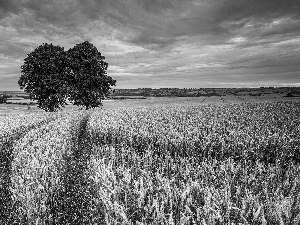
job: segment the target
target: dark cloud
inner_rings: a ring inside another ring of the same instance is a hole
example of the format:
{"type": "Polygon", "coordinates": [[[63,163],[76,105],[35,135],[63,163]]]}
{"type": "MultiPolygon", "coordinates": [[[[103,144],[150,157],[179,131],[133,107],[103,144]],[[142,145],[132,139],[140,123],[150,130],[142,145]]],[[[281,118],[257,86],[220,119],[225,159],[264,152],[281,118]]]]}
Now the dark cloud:
{"type": "Polygon", "coordinates": [[[171,0],[144,0],[140,1],[137,1],[135,2],[141,4],[142,7],[145,11],[153,13],[160,13],[160,12],[172,9],[173,10],[175,9],[174,5],[173,5],[171,0]]]}
{"type": "Polygon", "coordinates": [[[66,0],[62,1],[56,0],[30,0],[22,4],[24,11],[31,14],[35,21],[37,21],[42,25],[47,26],[51,25],[53,26],[62,27],[68,31],[75,28],[85,22],[82,17],[80,11],[83,10],[77,2],[76,0],[66,0]]]}
{"type": "MultiPolygon", "coordinates": [[[[128,38],[128,42],[151,48],[155,45],[162,47],[166,47],[173,44],[179,38],[186,36],[200,36],[200,38],[215,40],[224,41],[232,36],[241,29],[246,29],[245,26],[250,25],[248,29],[252,34],[261,37],[289,32],[293,32],[299,28],[299,20],[300,4],[298,0],[288,0],[284,1],[280,0],[230,0],[210,1],[206,0],[200,1],[194,0],[116,0],[112,1],[108,0],[67,0],[63,1],[53,0],[30,0],[20,4],[26,12],[32,13],[34,20],[47,27],[52,25],[55,33],[55,27],[63,27],[66,32],[76,31],[80,33],[80,27],[89,22],[98,20],[108,24],[116,29],[125,30],[131,33],[133,37],[128,38]],[[283,26],[271,27],[265,27],[266,23],[272,23],[272,21],[283,17],[294,18],[295,22],[283,26]]],[[[2,1],[3,8],[7,10],[12,10],[17,8],[13,0],[9,4],[2,1]]]]}
{"type": "MultiPolygon", "coordinates": [[[[149,84],[148,77],[155,77],[154,82],[179,84],[180,75],[184,73],[186,77],[184,83],[193,84],[187,80],[203,79],[208,84],[221,80],[225,85],[227,79],[233,79],[229,74],[248,74],[253,77],[257,74],[277,74],[291,73],[295,74],[300,71],[299,65],[300,41],[300,0],[220,0],[216,1],[208,0],[5,0],[0,0],[0,64],[8,65],[6,59],[11,59],[9,66],[18,65],[14,60],[20,60],[40,44],[47,42],[62,46],[66,49],[86,40],[92,42],[108,59],[112,74],[118,77],[122,77],[121,82],[133,85],[125,81],[128,76],[132,80],[142,77],[138,84],[149,84]],[[223,77],[217,74],[225,74],[223,77]]],[[[288,83],[293,81],[291,76],[286,78],[288,83]]],[[[7,68],[5,73],[13,73],[7,68]]],[[[3,70],[0,76],[4,76],[3,70]]]]}
{"type": "MultiPolygon", "coordinates": [[[[300,3],[296,0],[279,1],[279,0],[266,1],[256,0],[244,0],[198,1],[161,1],[163,0],[151,1],[144,0],[142,1],[113,1],[113,4],[105,2],[104,7],[108,7],[107,13],[103,12],[103,18],[109,23],[130,28],[136,35],[131,41],[136,44],[144,46],[148,43],[150,48],[155,44],[161,46],[162,38],[165,44],[162,46],[168,46],[168,39],[171,46],[178,38],[186,36],[199,36],[199,38],[214,40],[218,39],[217,43],[224,41],[234,35],[241,30],[248,30],[248,35],[255,37],[263,38],[268,35],[298,32],[299,27],[300,3]],[[295,21],[285,24],[271,27],[265,26],[280,18],[290,18],[295,21]]],[[[97,9],[95,1],[93,7],[97,9]]]]}
{"type": "Polygon", "coordinates": [[[142,33],[139,35],[130,40],[130,43],[135,44],[141,45],[150,49],[159,49],[164,48],[173,44],[176,42],[176,38],[168,37],[155,36],[145,32],[146,33],[142,33]]]}
{"type": "Polygon", "coordinates": [[[214,18],[218,21],[222,21],[227,20],[236,21],[252,17],[267,20],[271,20],[278,17],[285,16],[291,16],[291,15],[299,17],[300,13],[300,4],[298,0],[262,0],[264,1],[258,0],[224,0],[220,1],[216,1],[215,5],[212,7],[212,11],[214,18]]]}
{"type": "Polygon", "coordinates": [[[0,0],[0,19],[5,17],[6,16],[10,13],[12,13],[14,14],[19,12],[21,8],[20,7],[20,3],[16,0],[0,0]]]}

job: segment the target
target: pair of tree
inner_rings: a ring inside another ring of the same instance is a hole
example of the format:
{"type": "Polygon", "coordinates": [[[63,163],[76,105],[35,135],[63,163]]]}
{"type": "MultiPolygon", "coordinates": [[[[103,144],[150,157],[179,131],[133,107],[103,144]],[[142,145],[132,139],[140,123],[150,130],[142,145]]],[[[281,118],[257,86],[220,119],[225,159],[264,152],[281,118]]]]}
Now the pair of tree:
{"type": "Polygon", "coordinates": [[[107,97],[112,86],[116,85],[116,80],[112,79],[106,72],[108,65],[104,60],[106,58],[90,43],[86,41],[75,46],[67,51],[62,47],[46,43],[41,45],[32,52],[24,59],[24,63],[21,67],[21,76],[18,82],[21,88],[30,94],[30,99],[37,99],[38,107],[48,111],[55,111],[67,104],[67,100],[71,101],[74,105],[83,106],[87,109],[102,106],[102,100],[107,97]]]}

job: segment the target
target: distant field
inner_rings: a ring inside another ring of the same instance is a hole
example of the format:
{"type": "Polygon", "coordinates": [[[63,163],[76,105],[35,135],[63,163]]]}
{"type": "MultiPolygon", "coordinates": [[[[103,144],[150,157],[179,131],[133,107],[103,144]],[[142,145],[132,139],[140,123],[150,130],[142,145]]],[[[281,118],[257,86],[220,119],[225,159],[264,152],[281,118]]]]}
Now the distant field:
{"type": "MultiPolygon", "coordinates": [[[[242,102],[249,102],[288,101],[300,102],[300,97],[283,97],[278,94],[271,94],[263,96],[253,96],[245,95],[241,96],[231,95],[224,96],[198,97],[153,97],[142,99],[138,98],[124,99],[120,99],[104,100],[101,108],[105,109],[122,108],[148,107],[171,106],[185,106],[192,105],[215,104],[237,103],[242,102]]],[[[22,104],[31,102],[27,99],[15,99],[13,100],[7,100],[15,104],[0,104],[0,116],[2,114],[20,112],[31,112],[38,111],[43,112],[35,105],[30,105],[28,109],[27,105],[22,104]]],[[[70,110],[74,110],[79,109],[78,107],[71,105],[67,105],[63,111],[70,110]]]]}
{"type": "Polygon", "coordinates": [[[280,101],[300,101],[300,98],[296,97],[283,97],[280,95],[273,94],[275,95],[257,96],[240,96],[230,95],[224,96],[218,97],[220,96],[204,97],[155,97],[144,99],[132,99],[116,100],[112,100],[104,101],[103,108],[113,108],[130,107],[128,108],[135,107],[149,107],[166,106],[170,106],[191,105],[216,104],[236,103],[243,102],[257,102],[280,101]]]}
{"type": "MultiPolygon", "coordinates": [[[[116,89],[116,93],[111,93],[111,100],[105,101],[104,108],[133,107],[149,106],[172,105],[188,105],[199,104],[220,103],[249,102],[274,101],[286,100],[299,101],[300,97],[300,88],[287,88],[257,88],[251,89],[243,88],[232,89],[228,88],[222,89],[215,88],[209,89],[185,89],[187,90],[179,89],[174,92],[169,92],[173,89],[168,90],[160,89],[151,89],[148,93],[140,89],[130,89],[128,90],[116,89]],[[167,97],[146,97],[147,95],[154,96],[155,93],[162,95],[170,95],[167,97]],[[173,97],[175,96],[181,94],[186,93],[187,97],[173,97]],[[189,96],[192,95],[198,94],[201,95],[196,97],[189,96]],[[290,95],[294,97],[284,97],[290,95]],[[115,94],[117,93],[122,94],[122,95],[115,94]]],[[[6,95],[10,96],[7,101],[9,104],[20,105],[24,105],[35,102],[29,100],[29,95],[21,91],[11,91],[1,92],[0,90],[0,95],[6,95]]]]}
{"type": "Polygon", "coordinates": [[[283,98],[268,95],[263,97],[235,96],[185,98],[157,98],[104,101],[104,107],[86,111],[73,106],[67,106],[65,110],[54,113],[46,113],[34,106],[29,109],[22,105],[0,105],[0,148],[1,152],[0,189],[0,224],[250,224],[300,224],[300,103],[298,98],[283,98]]]}

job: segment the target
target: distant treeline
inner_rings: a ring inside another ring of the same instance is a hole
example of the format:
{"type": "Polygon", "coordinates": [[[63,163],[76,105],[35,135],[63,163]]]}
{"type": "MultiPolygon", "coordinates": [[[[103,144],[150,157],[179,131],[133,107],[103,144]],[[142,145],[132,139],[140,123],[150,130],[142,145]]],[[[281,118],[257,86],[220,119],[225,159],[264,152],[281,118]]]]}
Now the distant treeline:
{"type": "Polygon", "coordinates": [[[276,88],[272,87],[262,87],[258,88],[186,88],[182,89],[178,88],[164,88],[156,89],[148,88],[126,89],[114,89],[111,93],[112,98],[119,96],[133,96],[156,97],[199,97],[203,96],[207,97],[214,96],[237,95],[262,96],[262,95],[275,93],[280,94],[284,97],[299,97],[300,93],[300,87],[280,87],[276,88]]]}
{"type": "MultiPolygon", "coordinates": [[[[148,88],[126,89],[113,89],[110,93],[110,97],[114,99],[129,99],[127,98],[135,99],[139,98],[140,99],[150,97],[196,97],[227,96],[225,95],[250,96],[257,97],[275,93],[280,95],[283,97],[300,97],[300,87],[262,87],[258,88],[182,88],[162,88],[156,89],[148,88]]],[[[11,92],[8,93],[4,92],[0,93],[0,103],[4,103],[11,98],[16,98],[30,99],[29,95],[25,93],[15,92],[17,93],[11,92]]]]}

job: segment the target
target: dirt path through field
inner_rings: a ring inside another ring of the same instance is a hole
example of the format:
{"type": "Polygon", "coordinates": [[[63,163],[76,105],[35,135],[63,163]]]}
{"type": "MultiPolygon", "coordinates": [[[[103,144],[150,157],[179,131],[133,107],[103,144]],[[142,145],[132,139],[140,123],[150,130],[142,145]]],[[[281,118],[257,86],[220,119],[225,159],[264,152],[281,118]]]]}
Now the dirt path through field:
{"type": "Polygon", "coordinates": [[[91,209],[93,202],[93,181],[89,179],[89,173],[88,164],[90,161],[91,151],[91,147],[88,134],[86,130],[87,124],[89,119],[89,115],[86,115],[81,121],[79,129],[77,129],[77,135],[74,135],[73,140],[73,145],[71,150],[71,154],[65,157],[65,169],[62,175],[62,181],[61,183],[63,187],[61,193],[58,194],[52,205],[50,204],[52,216],[54,224],[90,224],[93,217],[91,209]]]}

